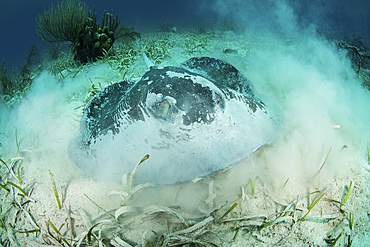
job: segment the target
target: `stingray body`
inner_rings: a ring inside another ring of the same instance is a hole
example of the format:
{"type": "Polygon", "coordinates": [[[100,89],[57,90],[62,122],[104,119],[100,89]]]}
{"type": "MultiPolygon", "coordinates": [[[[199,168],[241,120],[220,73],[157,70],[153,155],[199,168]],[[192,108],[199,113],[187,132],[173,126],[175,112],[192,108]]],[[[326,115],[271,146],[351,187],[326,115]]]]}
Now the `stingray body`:
{"type": "Polygon", "coordinates": [[[157,185],[166,185],[184,182],[199,177],[207,176],[241,161],[253,153],[269,141],[271,125],[271,120],[262,101],[254,97],[250,82],[233,66],[221,60],[207,57],[192,58],[183,63],[181,67],[153,67],[136,82],[124,81],[109,86],[93,98],[86,107],[81,122],[82,138],[80,148],[74,148],[72,152],[79,166],[88,174],[98,178],[120,180],[123,174],[131,172],[140,159],[147,153],[151,156],[149,160],[139,166],[135,176],[135,183],[147,182],[157,185]]]}

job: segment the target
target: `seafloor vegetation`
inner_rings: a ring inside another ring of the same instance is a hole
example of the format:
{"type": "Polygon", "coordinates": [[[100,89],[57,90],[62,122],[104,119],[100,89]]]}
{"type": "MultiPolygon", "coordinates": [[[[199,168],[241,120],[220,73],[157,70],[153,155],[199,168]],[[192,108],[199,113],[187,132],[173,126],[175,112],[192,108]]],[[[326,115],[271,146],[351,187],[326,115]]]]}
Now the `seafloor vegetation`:
{"type": "Polygon", "coordinates": [[[1,170],[0,193],[1,208],[0,221],[1,246],[35,246],[39,245],[58,246],[245,246],[243,245],[264,246],[308,245],[315,246],[351,246],[354,238],[368,230],[368,220],[357,210],[363,210],[361,203],[367,203],[366,195],[363,194],[368,176],[361,176],[359,170],[355,177],[346,184],[341,178],[326,186],[320,185],[321,172],[330,156],[330,151],[317,173],[311,179],[311,185],[307,194],[297,194],[296,198],[288,203],[277,195],[286,189],[289,178],[280,187],[272,187],[259,177],[250,178],[240,187],[239,196],[235,199],[215,208],[214,204],[217,199],[217,187],[212,178],[193,182],[202,183],[209,188],[207,198],[198,206],[198,212],[193,215],[178,208],[174,205],[160,205],[138,206],[129,202],[141,190],[147,188],[146,184],[133,185],[135,171],[148,157],[147,155],[139,162],[132,173],[124,177],[121,190],[110,192],[121,197],[121,206],[113,210],[106,210],[81,190],[80,195],[98,210],[99,214],[91,215],[79,205],[68,204],[68,184],[57,184],[51,171],[49,169],[49,193],[54,195],[46,199],[39,195],[46,192],[39,191],[36,183],[24,178],[23,168],[27,163],[26,153],[32,150],[22,149],[16,133],[14,137],[18,155],[6,160],[0,159],[1,170]]]}

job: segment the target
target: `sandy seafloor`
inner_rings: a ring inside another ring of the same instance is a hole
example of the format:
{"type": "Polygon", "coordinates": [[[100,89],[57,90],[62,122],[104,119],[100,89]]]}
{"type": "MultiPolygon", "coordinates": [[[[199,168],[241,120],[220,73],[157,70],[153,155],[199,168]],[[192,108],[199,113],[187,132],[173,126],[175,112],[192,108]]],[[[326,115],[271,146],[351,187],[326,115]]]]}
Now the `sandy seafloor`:
{"type": "MultiPolygon", "coordinates": [[[[62,71],[63,76],[52,74],[46,69],[37,75],[28,94],[11,110],[2,109],[1,132],[1,157],[4,161],[21,156],[21,187],[27,191],[32,186],[29,196],[19,196],[20,192],[9,184],[10,192],[0,191],[2,207],[2,241],[8,238],[12,245],[28,246],[86,244],[88,232],[93,227],[91,240],[96,245],[109,243],[115,246],[126,246],[122,241],[150,246],[158,241],[160,235],[171,244],[193,242],[197,245],[216,246],[328,246],[347,246],[350,240],[353,246],[367,246],[370,242],[370,168],[366,149],[370,146],[370,93],[362,87],[357,75],[353,70],[345,51],[337,49],[334,44],[312,33],[304,33],[294,37],[281,37],[257,33],[240,34],[227,31],[214,31],[202,34],[178,31],[170,33],[144,34],[141,42],[145,45],[152,35],[159,41],[164,40],[168,45],[167,57],[163,58],[161,66],[171,65],[178,66],[191,56],[210,56],[225,60],[237,67],[253,84],[255,92],[276,116],[277,123],[275,140],[250,158],[212,177],[161,188],[151,187],[128,191],[127,186],[109,181],[97,181],[84,175],[71,159],[68,152],[70,142],[78,135],[83,103],[92,82],[102,87],[121,80],[124,73],[119,70],[119,61],[112,59],[62,71]],[[53,174],[62,208],[58,208],[49,171],[53,174]],[[321,197],[307,216],[308,207],[321,197]],[[33,229],[42,229],[35,233],[23,233],[33,229]],[[232,205],[237,206],[223,218],[232,205]],[[184,222],[190,227],[200,221],[196,226],[188,230],[184,222]],[[224,53],[225,49],[234,49],[232,53],[224,53]],[[102,209],[118,217],[112,217],[102,209]],[[60,236],[51,225],[58,229],[60,236]],[[342,192],[349,188],[350,193],[342,192]]],[[[125,74],[126,78],[138,78],[148,70],[140,54],[125,74]]],[[[15,178],[9,176],[1,179],[20,184],[15,178]]],[[[1,166],[2,173],[7,171],[1,166]]]]}

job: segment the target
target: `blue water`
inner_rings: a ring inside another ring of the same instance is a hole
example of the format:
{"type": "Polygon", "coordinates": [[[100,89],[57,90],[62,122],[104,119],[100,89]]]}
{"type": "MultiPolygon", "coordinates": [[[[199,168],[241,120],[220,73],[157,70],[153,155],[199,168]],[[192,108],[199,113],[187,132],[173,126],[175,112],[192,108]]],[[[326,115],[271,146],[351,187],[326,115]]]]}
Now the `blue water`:
{"type": "MultiPolygon", "coordinates": [[[[243,1],[231,0],[158,0],[154,1],[144,0],[129,1],[115,0],[96,1],[92,0],[85,0],[86,4],[91,8],[95,5],[97,14],[102,14],[104,10],[121,16],[121,23],[136,27],[138,31],[156,31],[163,20],[167,19],[177,27],[194,27],[198,25],[211,25],[223,20],[234,21],[251,29],[272,29],[276,31],[287,32],[285,25],[289,25],[289,20],[287,23],[276,20],[276,3],[286,3],[293,8],[296,21],[303,29],[312,23],[317,26],[318,31],[332,37],[343,37],[347,34],[356,34],[361,36],[370,47],[370,0],[362,0],[347,1],[343,0],[324,1],[318,0],[288,1],[279,1],[263,0],[259,1],[249,0],[243,1]]],[[[53,3],[61,2],[54,0],[0,0],[0,23],[2,23],[0,41],[0,62],[5,59],[9,72],[16,71],[23,63],[28,50],[32,44],[37,44],[42,47],[46,46],[35,34],[36,25],[35,18],[53,3]]]]}

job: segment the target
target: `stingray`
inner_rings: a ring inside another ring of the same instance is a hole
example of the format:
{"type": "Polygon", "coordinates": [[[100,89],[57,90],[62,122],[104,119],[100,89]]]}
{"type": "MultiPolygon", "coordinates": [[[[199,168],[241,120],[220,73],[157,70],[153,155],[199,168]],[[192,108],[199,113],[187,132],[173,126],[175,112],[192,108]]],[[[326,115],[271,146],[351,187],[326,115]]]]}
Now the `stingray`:
{"type": "Polygon", "coordinates": [[[234,66],[222,60],[208,57],[194,57],[182,63],[180,67],[159,67],[153,66],[137,81],[125,80],[108,86],[94,97],[86,106],[81,121],[81,135],[70,153],[77,164],[87,175],[100,179],[120,181],[122,175],[131,172],[145,154],[149,154],[150,158],[139,166],[135,175],[135,184],[145,182],[155,185],[168,185],[185,182],[197,178],[208,176],[225,169],[246,159],[271,140],[272,119],[262,101],[254,95],[251,82],[234,66]]]}

